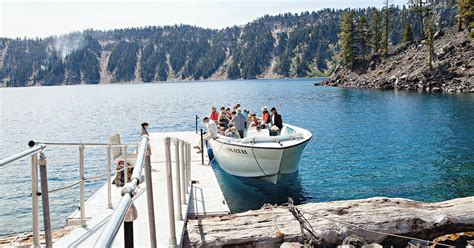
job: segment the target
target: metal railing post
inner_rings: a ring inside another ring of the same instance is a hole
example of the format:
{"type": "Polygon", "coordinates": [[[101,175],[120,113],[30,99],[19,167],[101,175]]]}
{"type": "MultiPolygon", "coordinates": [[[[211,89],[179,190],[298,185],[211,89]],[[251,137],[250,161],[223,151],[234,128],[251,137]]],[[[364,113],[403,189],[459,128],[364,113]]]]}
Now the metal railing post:
{"type": "Polygon", "coordinates": [[[131,203],[131,205],[129,209],[128,210],[123,223],[124,237],[124,247],[127,248],[133,248],[134,246],[134,231],[133,224],[134,220],[136,220],[138,216],[137,210],[133,203],[131,203]]]}
{"type": "Polygon", "coordinates": [[[170,231],[169,245],[167,245],[171,248],[173,248],[177,247],[176,235],[174,215],[173,189],[172,180],[171,156],[170,143],[170,138],[168,137],[164,139],[165,146],[166,168],[166,174],[168,198],[169,222],[169,233],[170,231]]]}
{"type": "Polygon", "coordinates": [[[180,141],[176,139],[174,143],[175,149],[175,170],[176,192],[177,208],[176,219],[177,221],[181,221],[183,220],[182,215],[182,204],[180,194],[181,194],[180,175],[180,167],[179,148],[180,144],[179,146],[180,141]]]}
{"type": "Polygon", "coordinates": [[[142,172],[143,174],[143,168],[145,164],[145,157],[147,150],[148,138],[146,135],[141,138],[136,160],[136,166],[130,179],[129,183],[125,184],[121,192],[122,197],[116,208],[110,217],[102,232],[93,247],[111,247],[114,240],[118,232],[122,226],[123,222],[133,221],[137,215],[136,211],[130,211],[130,209],[135,209],[132,207],[133,201],[133,197],[137,192],[138,186],[143,179],[142,172]]]}
{"type": "Polygon", "coordinates": [[[81,179],[80,186],[80,219],[81,225],[82,227],[86,227],[85,214],[85,201],[84,178],[85,180],[84,173],[84,145],[79,146],[79,157],[80,181],[81,179]]]}
{"type": "Polygon", "coordinates": [[[201,155],[202,165],[204,165],[204,150],[205,152],[204,144],[203,133],[203,129],[200,129],[200,137],[201,141],[200,139],[201,145],[201,155]]]}
{"type": "Polygon", "coordinates": [[[188,174],[188,180],[189,192],[191,192],[191,186],[192,176],[191,171],[192,173],[191,168],[192,159],[191,155],[192,157],[191,148],[191,144],[188,144],[188,166],[187,170],[188,174]]]}
{"type": "Polygon", "coordinates": [[[31,156],[32,173],[32,210],[33,242],[33,247],[40,247],[39,228],[39,212],[38,191],[38,177],[37,154],[35,154],[31,156]]]}
{"type": "Polygon", "coordinates": [[[123,149],[124,149],[124,182],[125,184],[128,183],[128,148],[126,144],[123,149]]]}
{"type": "Polygon", "coordinates": [[[198,119],[199,119],[198,115],[195,115],[195,129],[196,135],[198,132],[198,119]]]}
{"type": "Polygon", "coordinates": [[[185,180],[185,192],[187,192],[188,182],[188,166],[187,168],[188,160],[188,144],[186,141],[184,144],[184,160],[185,180]]]}
{"type": "Polygon", "coordinates": [[[40,172],[41,185],[41,189],[43,216],[45,239],[46,247],[51,248],[52,246],[52,235],[50,213],[49,194],[48,189],[47,166],[46,168],[47,162],[46,157],[42,151],[40,154],[39,164],[40,172]]]}
{"type": "Polygon", "coordinates": [[[180,188],[181,202],[184,204],[186,204],[186,196],[185,198],[186,192],[186,180],[185,175],[186,171],[185,166],[186,163],[185,158],[185,142],[180,140],[179,144],[180,146],[180,166],[181,168],[179,176],[181,177],[180,180],[181,185],[180,188]]]}
{"type": "Polygon", "coordinates": [[[149,151],[148,148],[145,157],[145,178],[146,188],[147,200],[149,229],[150,231],[150,244],[153,248],[157,247],[156,236],[156,228],[155,224],[154,205],[153,195],[152,178],[151,161],[149,151]]]}
{"type": "Polygon", "coordinates": [[[110,210],[111,209],[113,208],[112,203],[112,195],[111,197],[112,185],[111,173],[112,167],[111,146],[109,146],[111,145],[107,146],[107,169],[109,173],[109,175],[107,178],[107,206],[110,210]]]}

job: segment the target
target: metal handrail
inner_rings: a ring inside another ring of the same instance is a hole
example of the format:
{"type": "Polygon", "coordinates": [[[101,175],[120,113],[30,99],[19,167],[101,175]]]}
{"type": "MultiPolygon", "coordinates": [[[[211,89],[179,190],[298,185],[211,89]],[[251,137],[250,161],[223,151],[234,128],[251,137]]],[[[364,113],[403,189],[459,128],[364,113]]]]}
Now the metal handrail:
{"type": "MultiPolygon", "coordinates": [[[[47,194],[60,191],[80,185],[80,204],[81,226],[85,227],[85,214],[84,183],[102,178],[108,176],[108,183],[107,191],[108,199],[107,204],[108,208],[112,208],[111,191],[111,174],[112,170],[111,165],[112,164],[111,149],[118,147],[127,150],[127,147],[132,147],[136,144],[120,144],[98,143],[82,143],[78,142],[72,143],[42,142],[28,141],[30,148],[21,152],[0,160],[0,170],[23,158],[31,157],[32,171],[32,213],[33,235],[33,246],[38,247],[40,243],[39,234],[39,209],[38,196],[41,195],[43,199],[43,204],[48,205],[43,207],[43,211],[48,207],[44,216],[48,215],[48,218],[44,217],[45,225],[45,229],[46,236],[50,235],[51,229],[46,226],[50,227],[49,210],[49,199],[47,194]],[[80,179],[77,181],[59,188],[48,190],[47,186],[46,169],[46,161],[43,152],[48,147],[75,147],[79,148],[80,179]],[[107,148],[107,162],[108,168],[107,172],[97,176],[93,176],[88,178],[84,177],[84,147],[103,147],[107,148]],[[43,173],[41,179],[42,194],[38,191],[38,164],[44,172],[44,176],[43,173]]],[[[140,181],[141,167],[133,178],[140,181]]],[[[136,159],[138,163],[143,164],[144,154],[142,150],[142,156],[136,159]]],[[[47,247],[51,246],[52,241],[49,238],[46,242],[47,247]]],[[[117,171],[127,170],[127,166],[125,168],[117,171]]],[[[125,154],[125,159],[128,157],[125,154]]],[[[146,149],[145,147],[140,150],[146,149]]]]}
{"type": "Polygon", "coordinates": [[[69,142],[64,143],[58,142],[35,142],[36,145],[46,145],[52,147],[82,147],[80,146],[87,147],[122,147],[120,148],[127,147],[132,147],[136,145],[136,144],[118,144],[98,143],[93,143],[69,142]]]}
{"type": "MultiPolygon", "coordinates": [[[[82,182],[90,182],[99,179],[103,178],[106,176],[112,176],[111,172],[108,171],[104,173],[97,176],[90,177],[82,179],[79,180],[70,184],[57,188],[47,191],[50,193],[58,192],[66,189],[71,188],[75,186],[80,184],[82,182]]],[[[118,170],[117,172],[119,172],[118,170]]]]}
{"type": "Polygon", "coordinates": [[[46,146],[47,145],[41,144],[40,144],[36,146],[35,145],[31,146],[32,148],[25,150],[24,151],[10,156],[1,160],[0,161],[0,169],[5,167],[14,162],[23,158],[40,153],[46,146]]]}
{"type": "Polygon", "coordinates": [[[143,135],[139,144],[138,149],[138,153],[136,162],[134,170],[132,174],[131,179],[123,188],[121,192],[122,193],[122,197],[117,207],[114,211],[110,219],[104,229],[99,238],[95,243],[95,247],[110,247],[114,240],[121,225],[124,221],[128,211],[132,204],[133,200],[133,196],[136,192],[137,186],[141,182],[142,172],[145,163],[145,154],[147,150],[149,138],[147,135],[143,135]]]}

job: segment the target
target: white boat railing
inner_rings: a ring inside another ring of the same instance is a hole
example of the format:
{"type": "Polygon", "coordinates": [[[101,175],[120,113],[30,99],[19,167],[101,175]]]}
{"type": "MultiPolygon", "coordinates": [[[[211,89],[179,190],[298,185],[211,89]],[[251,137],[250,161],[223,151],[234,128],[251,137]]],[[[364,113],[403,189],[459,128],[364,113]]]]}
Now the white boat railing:
{"type": "MultiPolygon", "coordinates": [[[[31,157],[32,193],[32,219],[33,247],[40,247],[39,205],[39,196],[42,197],[43,220],[44,224],[45,238],[46,247],[52,247],[52,239],[49,206],[49,194],[71,188],[79,184],[80,186],[80,201],[79,205],[80,217],[80,223],[82,227],[86,227],[85,208],[85,192],[84,187],[86,182],[102,178],[107,176],[107,207],[112,208],[111,186],[112,184],[112,165],[113,161],[111,149],[117,147],[124,150],[124,160],[127,161],[127,148],[135,145],[121,144],[95,143],[54,143],[29,141],[30,148],[21,152],[0,160],[0,170],[24,158],[31,157]],[[77,181],[59,188],[48,190],[48,183],[46,166],[47,162],[44,150],[49,147],[77,147],[79,150],[79,173],[80,179],[77,181]],[[107,171],[100,175],[86,178],[84,168],[84,151],[86,147],[103,147],[107,148],[107,171]],[[41,192],[38,187],[38,174],[40,174],[40,178],[41,192]]],[[[143,136],[137,150],[142,151],[148,145],[148,136],[143,136]]],[[[127,163],[124,163],[124,174],[127,175],[127,163]]]]}

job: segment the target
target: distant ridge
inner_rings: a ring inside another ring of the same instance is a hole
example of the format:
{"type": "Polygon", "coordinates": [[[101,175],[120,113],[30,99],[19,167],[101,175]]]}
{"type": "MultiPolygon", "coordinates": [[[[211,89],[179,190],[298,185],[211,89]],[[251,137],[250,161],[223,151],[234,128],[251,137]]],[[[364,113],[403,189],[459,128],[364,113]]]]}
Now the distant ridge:
{"type": "MultiPolygon", "coordinates": [[[[38,85],[59,85],[113,83],[138,81],[140,82],[213,79],[239,79],[328,76],[335,69],[340,17],[349,10],[324,9],[316,12],[304,12],[300,14],[282,14],[274,16],[267,15],[247,24],[218,30],[201,28],[188,25],[118,29],[109,31],[88,30],[44,39],[0,39],[0,86],[14,87],[38,85]]],[[[403,20],[413,21],[416,17],[413,12],[404,8],[391,7],[390,11],[392,27],[389,41],[393,44],[400,44],[403,20]]],[[[438,27],[452,26],[455,22],[456,8],[448,6],[433,10],[439,13],[438,27]]],[[[378,10],[374,8],[355,9],[356,15],[367,15],[378,10]]],[[[414,24],[413,31],[415,37],[419,32],[419,28],[414,24]]]]}

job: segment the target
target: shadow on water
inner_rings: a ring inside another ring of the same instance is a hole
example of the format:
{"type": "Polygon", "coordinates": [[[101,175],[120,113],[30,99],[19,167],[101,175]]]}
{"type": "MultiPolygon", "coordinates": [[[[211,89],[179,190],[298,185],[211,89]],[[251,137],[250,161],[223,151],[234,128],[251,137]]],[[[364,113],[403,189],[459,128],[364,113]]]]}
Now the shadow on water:
{"type": "Polygon", "coordinates": [[[288,202],[288,197],[292,197],[296,204],[307,202],[309,199],[303,195],[305,195],[302,188],[298,172],[281,176],[277,184],[273,184],[259,179],[233,176],[227,173],[221,169],[217,162],[213,161],[212,165],[218,181],[231,211],[232,212],[240,212],[252,209],[260,209],[265,203],[274,204],[282,204],[288,202]]]}

